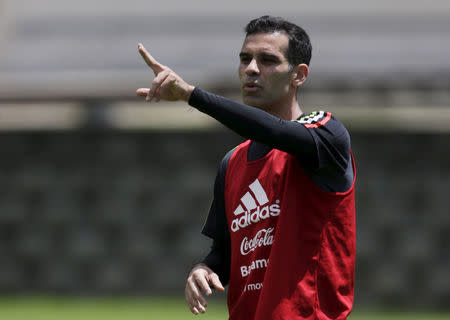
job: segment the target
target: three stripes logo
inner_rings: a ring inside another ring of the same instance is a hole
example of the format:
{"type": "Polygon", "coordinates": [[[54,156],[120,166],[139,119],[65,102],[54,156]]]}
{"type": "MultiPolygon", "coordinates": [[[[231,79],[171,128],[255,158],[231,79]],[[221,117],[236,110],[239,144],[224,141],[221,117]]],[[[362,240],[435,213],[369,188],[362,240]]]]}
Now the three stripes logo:
{"type": "Polygon", "coordinates": [[[241,202],[233,212],[235,216],[239,216],[232,221],[231,226],[232,232],[235,232],[242,228],[245,228],[250,225],[273,216],[278,216],[280,213],[280,201],[277,199],[275,204],[269,204],[269,200],[266,193],[258,179],[257,179],[249,185],[249,190],[241,197],[240,202],[241,202]]]}

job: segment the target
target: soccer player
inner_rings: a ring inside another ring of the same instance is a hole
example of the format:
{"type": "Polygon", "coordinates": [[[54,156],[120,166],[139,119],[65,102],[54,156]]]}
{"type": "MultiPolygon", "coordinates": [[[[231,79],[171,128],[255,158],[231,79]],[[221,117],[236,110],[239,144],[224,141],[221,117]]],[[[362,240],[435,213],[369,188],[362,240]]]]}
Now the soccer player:
{"type": "Polygon", "coordinates": [[[249,21],[240,54],[239,74],[243,104],[212,94],[187,83],[169,68],[159,63],[139,44],[139,51],[155,75],[151,88],[139,88],[136,93],[148,100],[185,100],[192,106],[216,119],[235,132],[249,139],[228,153],[223,159],[215,182],[213,202],[202,233],[212,239],[211,251],[200,264],[194,266],[187,279],[185,294],[188,306],[194,314],[205,313],[207,305],[204,295],[212,295],[211,287],[222,292],[228,283],[228,306],[230,319],[244,320],[259,319],[346,319],[352,309],[354,292],[355,234],[354,180],[355,172],[349,134],[342,124],[329,112],[319,111],[306,115],[301,111],[297,98],[297,91],[307,79],[312,50],[308,35],[302,28],[281,18],[265,16],[249,21]]]}

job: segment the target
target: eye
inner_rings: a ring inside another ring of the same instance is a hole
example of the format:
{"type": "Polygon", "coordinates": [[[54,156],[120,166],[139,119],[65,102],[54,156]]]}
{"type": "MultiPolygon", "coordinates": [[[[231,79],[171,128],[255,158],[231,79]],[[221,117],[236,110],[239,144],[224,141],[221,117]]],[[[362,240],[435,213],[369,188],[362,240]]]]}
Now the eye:
{"type": "Polygon", "coordinates": [[[247,56],[241,56],[240,58],[240,62],[244,64],[247,64],[251,62],[251,57],[247,56]]]}
{"type": "Polygon", "coordinates": [[[263,63],[268,64],[274,64],[279,62],[277,58],[269,56],[263,56],[265,57],[261,57],[263,58],[261,59],[263,63]]]}

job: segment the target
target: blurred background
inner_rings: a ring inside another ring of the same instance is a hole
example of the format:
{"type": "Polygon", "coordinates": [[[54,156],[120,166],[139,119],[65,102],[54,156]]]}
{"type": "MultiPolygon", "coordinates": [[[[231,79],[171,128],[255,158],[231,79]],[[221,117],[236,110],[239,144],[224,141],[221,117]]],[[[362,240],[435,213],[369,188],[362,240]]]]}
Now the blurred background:
{"type": "MultiPolygon", "coordinates": [[[[307,29],[313,44],[310,78],[299,96],[304,112],[320,109],[331,111],[349,128],[357,164],[357,247],[355,319],[389,319],[385,312],[393,311],[422,314],[418,319],[449,318],[450,304],[450,5],[448,0],[350,1],[203,1],[112,1],[0,0],[0,272],[1,318],[14,319],[18,309],[34,310],[33,319],[50,319],[57,308],[52,301],[77,301],[81,297],[121,299],[122,303],[101,302],[106,310],[142,310],[134,318],[124,311],[128,319],[148,318],[160,305],[163,311],[155,318],[191,318],[182,298],[187,272],[208,252],[210,243],[200,232],[211,202],[214,179],[221,157],[244,139],[184,103],[160,103],[148,105],[134,95],[136,88],[149,86],[154,76],[137,53],[137,43],[142,42],[157,60],[175,70],[189,82],[211,91],[240,101],[236,67],[247,21],[264,14],[283,16],[307,29]],[[182,308],[180,315],[169,316],[167,311],[182,308]]],[[[224,294],[217,301],[218,319],[226,317],[224,294]]],[[[97,313],[95,318],[114,318],[114,314],[97,313]]],[[[86,308],[86,304],[74,304],[71,310],[86,308]]],[[[86,319],[96,313],[87,313],[77,317],[86,319]]]]}

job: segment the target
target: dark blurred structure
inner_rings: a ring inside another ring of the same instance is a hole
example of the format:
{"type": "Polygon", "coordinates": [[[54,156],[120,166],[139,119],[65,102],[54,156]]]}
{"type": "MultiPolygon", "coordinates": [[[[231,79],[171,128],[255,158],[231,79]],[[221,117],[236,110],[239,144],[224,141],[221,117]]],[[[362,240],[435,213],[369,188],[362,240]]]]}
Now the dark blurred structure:
{"type": "MultiPolygon", "coordinates": [[[[5,293],[142,294],[181,293],[189,267],[208,250],[209,242],[199,234],[210,203],[216,167],[225,151],[242,140],[231,132],[215,131],[206,133],[104,132],[58,132],[2,133],[0,137],[3,155],[0,159],[0,237],[1,241],[0,292],[5,293]]],[[[450,295],[448,272],[450,266],[450,217],[448,209],[448,193],[450,189],[450,154],[447,149],[450,135],[394,133],[384,134],[356,132],[352,135],[358,170],[357,199],[358,244],[357,249],[357,304],[367,306],[436,307],[447,308],[450,295]]]]}
{"type": "Polygon", "coordinates": [[[307,2],[278,1],[282,11],[263,10],[259,0],[256,13],[251,2],[227,1],[220,10],[212,10],[207,1],[196,9],[190,2],[180,2],[176,13],[172,2],[153,4],[149,1],[113,2],[80,0],[76,2],[9,0],[0,1],[0,294],[182,294],[187,272],[208,251],[209,241],[199,234],[209,208],[216,169],[223,155],[243,139],[204,120],[189,123],[199,115],[186,115],[187,106],[137,104],[133,93],[137,87],[149,86],[151,75],[136,52],[137,42],[144,42],[153,55],[195,84],[217,93],[235,97],[239,95],[235,78],[238,52],[242,43],[243,27],[249,19],[268,12],[290,18],[310,32],[314,47],[310,80],[301,94],[305,112],[322,106],[336,114],[350,130],[357,163],[357,241],[356,305],[371,308],[448,309],[450,298],[450,200],[450,17],[447,0],[437,0],[423,9],[416,0],[366,2],[358,8],[359,1],[337,2],[333,1],[307,2]],[[145,107],[157,111],[146,115],[145,107]]]}

